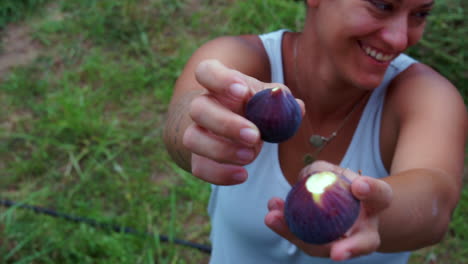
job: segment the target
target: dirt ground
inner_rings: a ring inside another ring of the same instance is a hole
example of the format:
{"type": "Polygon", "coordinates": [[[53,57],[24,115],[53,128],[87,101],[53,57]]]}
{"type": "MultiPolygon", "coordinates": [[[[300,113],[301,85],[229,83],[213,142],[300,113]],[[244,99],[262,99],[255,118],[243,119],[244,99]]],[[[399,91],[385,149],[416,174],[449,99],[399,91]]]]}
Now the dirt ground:
{"type": "Polygon", "coordinates": [[[10,24],[1,32],[0,49],[0,81],[10,69],[16,66],[26,65],[34,60],[38,56],[41,45],[31,37],[30,28],[23,24],[10,24]]]}

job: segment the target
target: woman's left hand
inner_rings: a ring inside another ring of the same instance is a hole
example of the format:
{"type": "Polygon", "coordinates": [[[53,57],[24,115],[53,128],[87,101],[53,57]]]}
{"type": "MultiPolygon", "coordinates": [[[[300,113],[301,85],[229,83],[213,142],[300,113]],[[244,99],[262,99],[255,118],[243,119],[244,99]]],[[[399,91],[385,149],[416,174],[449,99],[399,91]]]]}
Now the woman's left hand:
{"type": "Polygon", "coordinates": [[[345,169],[324,161],[317,161],[304,168],[300,174],[300,179],[313,172],[326,170],[341,174],[347,177],[352,181],[351,190],[355,197],[361,201],[361,208],[360,213],[355,223],[346,233],[342,238],[324,245],[316,245],[305,243],[291,233],[288,228],[284,216],[284,201],[279,198],[273,198],[269,201],[268,206],[269,211],[265,218],[265,224],[274,231],[297,246],[303,251],[311,256],[324,257],[328,257],[336,261],[345,260],[351,258],[369,254],[377,250],[380,246],[379,223],[379,215],[390,205],[392,198],[392,189],[390,185],[381,180],[361,175],[348,169],[345,169]]]}

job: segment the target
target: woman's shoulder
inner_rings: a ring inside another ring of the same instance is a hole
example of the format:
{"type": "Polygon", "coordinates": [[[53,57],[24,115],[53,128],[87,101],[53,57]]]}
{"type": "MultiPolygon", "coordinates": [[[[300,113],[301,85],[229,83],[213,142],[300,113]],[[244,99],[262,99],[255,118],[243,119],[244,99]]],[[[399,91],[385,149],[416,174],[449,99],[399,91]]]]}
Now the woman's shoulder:
{"type": "Polygon", "coordinates": [[[390,84],[387,94],[387,103],[391,105],[396,112],[400,120],[406,117],[410,118],[412,117],[416,118],[426,116],[432,112],[446,113],[456,119],[457,117],[466,119],[466,108],[462,96],[456,87],[446,78],[434,69],[427,65],[419,62],[413,64],[397,76],[390,84]]]}
{"type": "Polygon", "coordinates": [[[235,36],[221,36],[206,42],[196,50],[190,59],[191,63],[197,63],[206,59],[214,59],[218,60],[228,67],[239,71],[263,81],[265,80],[269,80],[270,70],[268,56],[260,38],[258,35],[237,35],[235,36]]]}

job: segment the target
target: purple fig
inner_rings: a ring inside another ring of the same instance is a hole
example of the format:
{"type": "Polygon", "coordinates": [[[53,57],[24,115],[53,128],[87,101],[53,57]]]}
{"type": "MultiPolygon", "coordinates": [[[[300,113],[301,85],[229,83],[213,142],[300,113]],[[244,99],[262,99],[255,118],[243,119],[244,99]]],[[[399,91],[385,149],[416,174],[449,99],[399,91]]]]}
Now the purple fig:
{"type": "Polygon", "coordinates": [[[284,212],[287,224],[292,233],[305,242],[313,244],[323,244],[331,242],[343,236],[348,229],[353,225],[359,215],[360,207],[360,201],[354,197],[350,189],[351,183],[349,179],[342,175],[338,175],[333,172],[326,171],[311,174],[298,182],[289,192],[286,199],[284,212]]]}
{"type": "Polygon", "coordinates": [[[255,94],[248,102],[246,106],[245,117],[256,125],[259,129],[262,140],[273,143],[279,143],[288,139],[294,135],[299,127],[302,120],[302,113],[299,105],[293,96],[287,91],[279,87],[262,90],[255,94]]]}

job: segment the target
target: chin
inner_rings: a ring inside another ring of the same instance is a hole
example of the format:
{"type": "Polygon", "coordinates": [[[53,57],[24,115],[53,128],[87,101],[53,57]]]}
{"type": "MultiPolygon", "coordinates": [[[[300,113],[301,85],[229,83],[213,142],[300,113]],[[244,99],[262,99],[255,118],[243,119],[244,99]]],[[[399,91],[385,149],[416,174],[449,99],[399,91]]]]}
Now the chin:
{"type": "Polygon", "coordinates": [[[352,83],[356,86],[364,89],[371,90],[376,88],[380,85],[384,78],[385,74],[393,60],[400,54],[398,53],[382,52],[376,48],[372,47],[361,42],[358,42],[358,47],[350,58],[351,64],[347,68],[348,75],[352,83]]]}
{"type": "Polygon", "coordinates": [[[365,75],[357,78],[352,81],[356,87],[358,87],[365,90],[373,90],[379,86],[382,82],[383,80],[384,74],[378,75],[373,74],[371,75],[365,75]]]}
{"type": "Polygon", "coordinates": [[[384,78],[386,71],[388,68],[389,64],[385,65],[386,66],[380,65],[376,66],[360,62],[361,61],[352,60],[355,62],[349,64],[341,69],[343,74],[347,80],[348,83],[355,87],[366,90],[372,90],[376,88],[380,85],[384,78]]]}

